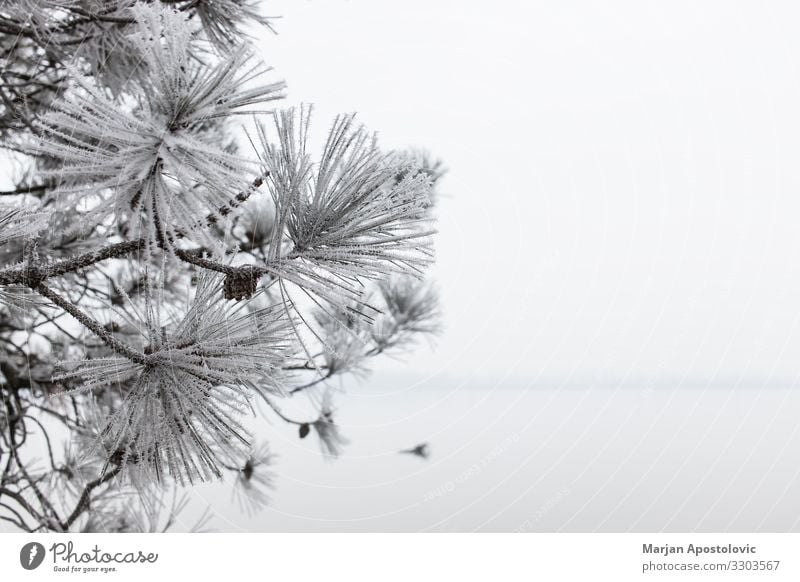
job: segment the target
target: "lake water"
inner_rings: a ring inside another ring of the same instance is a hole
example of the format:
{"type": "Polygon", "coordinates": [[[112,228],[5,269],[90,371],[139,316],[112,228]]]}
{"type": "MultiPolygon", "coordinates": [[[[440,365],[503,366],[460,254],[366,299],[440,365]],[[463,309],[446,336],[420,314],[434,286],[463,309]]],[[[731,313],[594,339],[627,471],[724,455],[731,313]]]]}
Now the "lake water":
{"type": "Polygon", "coordinates": [[[337,400],[339,422],[351,442],[340,459],[323,460],[312,435],[301,441],[295,430],[278,423],[258,422],[256,431],[269,440],[277,456],[271,506],[253,518],[245,515],[232,503],[230,486],[205,485],[192,491],[192,503],[182,522],[186,525],[203,506],[211,505],[216,515],[209,527],[227,531],[796,531],[800,518],[800,389],[792,386],[749,383],[678,385],[609,382],[563,385],[546,383],[457,381],[452,379],[401,377],[384,374],[349,386],[337,400]],[[428,460],[397,452],[427,441],[432,453],[428,460]]]}

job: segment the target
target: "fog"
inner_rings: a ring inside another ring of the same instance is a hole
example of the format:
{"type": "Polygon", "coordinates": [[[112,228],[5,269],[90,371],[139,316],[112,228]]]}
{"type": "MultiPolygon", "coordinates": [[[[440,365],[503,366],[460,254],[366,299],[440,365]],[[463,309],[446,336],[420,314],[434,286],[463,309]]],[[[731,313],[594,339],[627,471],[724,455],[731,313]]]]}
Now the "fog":
{"type": "Polygon", "coordinates": [[[447,332],[434,352],[423,351],[412,359],[414,370],[496,381],[508,374],[523,380],[650,378],[701,381],[791,381],[796,375],[795,354],[800,348],[796,307],[800,281],[796,267],[800,245],[793,216],[798,210],[800,131],[798,68],[800,41],[792,28],[799,12],[795,3],[721,2],[526,2],[465,3],[409,1],[399,6],[350,0],[345,2],[269,2],[269,13],[282,14],[277,35],[258,39],[266,59],[289,84],[289,104],[315,102],[317,123],[326,127],[334,113],[353,111],[390,147],[423,146],[443,159],[451,170],[442,186],[436,275],[447,312],[447,332]]]}

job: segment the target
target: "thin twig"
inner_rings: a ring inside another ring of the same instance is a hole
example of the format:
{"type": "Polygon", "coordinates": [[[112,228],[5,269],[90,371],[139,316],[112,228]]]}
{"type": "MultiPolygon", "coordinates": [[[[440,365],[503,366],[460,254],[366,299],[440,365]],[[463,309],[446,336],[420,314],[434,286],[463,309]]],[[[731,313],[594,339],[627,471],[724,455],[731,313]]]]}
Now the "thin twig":
{"type": "Polygon", "coordinates": [[[143,353],[122,342],[116,338],[98,322],[82,311],[76,306],[56,293],[41,281],[32,288],[46,298],[69,313],[83,325],[95,334],[105,343],[116,352],[139,364],[146,365],[148,361],[147,356],[143,353]]]}
{"type": "Polygon", "coordinates": [[[69,529],[75,521],[79,518],[82,513],[90,507],[90,500],[91,492],[96,488],[114,478],[121,470],[121,466],[117,466],[102,476],[92,481],[86,485],[76,506],[73,511],[64,523],[65,529],[69,529]]]}

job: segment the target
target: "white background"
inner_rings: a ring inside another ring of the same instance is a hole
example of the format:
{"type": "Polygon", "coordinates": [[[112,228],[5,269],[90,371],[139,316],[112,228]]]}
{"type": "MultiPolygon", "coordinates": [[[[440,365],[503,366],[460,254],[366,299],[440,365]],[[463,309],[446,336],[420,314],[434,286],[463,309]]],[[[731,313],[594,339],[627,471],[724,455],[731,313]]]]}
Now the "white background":
{"type": "Polygon", "coordinates": [[[263,37],[264,57],[289,84],[289,103],[315,102],[320,125],[337,112],[354,111],[392,147],[425,146],[443,159],[451,169],[443,188],[437,275],[442,288],[449,332],[435,353],[413,360],[417,369],[460,376],[481,373],[491,381],[508,372],[521,379],[607,376],[717,380],[794,381],[800,338],[796,325],[800,278],[796,269],[800,239],[797,235],[800,143],[798,6],[792,2],[430,2],[264,2],[264,12],[282,14],[278,37],[263,37]]]}

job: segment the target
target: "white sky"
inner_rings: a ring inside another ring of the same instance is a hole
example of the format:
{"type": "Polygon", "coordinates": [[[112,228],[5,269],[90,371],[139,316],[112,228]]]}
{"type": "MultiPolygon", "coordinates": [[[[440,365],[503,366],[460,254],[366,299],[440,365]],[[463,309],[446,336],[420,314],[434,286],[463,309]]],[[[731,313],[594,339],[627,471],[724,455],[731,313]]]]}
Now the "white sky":
{"type": "Polygon", "coordinates": [[[338,113],[353,111],[390,146],[423,145],[444,159],[450,169],[443,190],[436,276],[443,292],[447,331],[434,352],[423,350],[408,361],[426,374],[582,381],[585,377],[616,379],[785,382],[794,379],[800,339],[798,317],[800,236],[797,231],[800,150],[798,5],[791,2],[473,2],[280,1],[265,2],[265,12],[280,14],[279,35],[260,40],[266,59],[289,84],[289,103],[315,102],[319,124],[338,113]]]}

